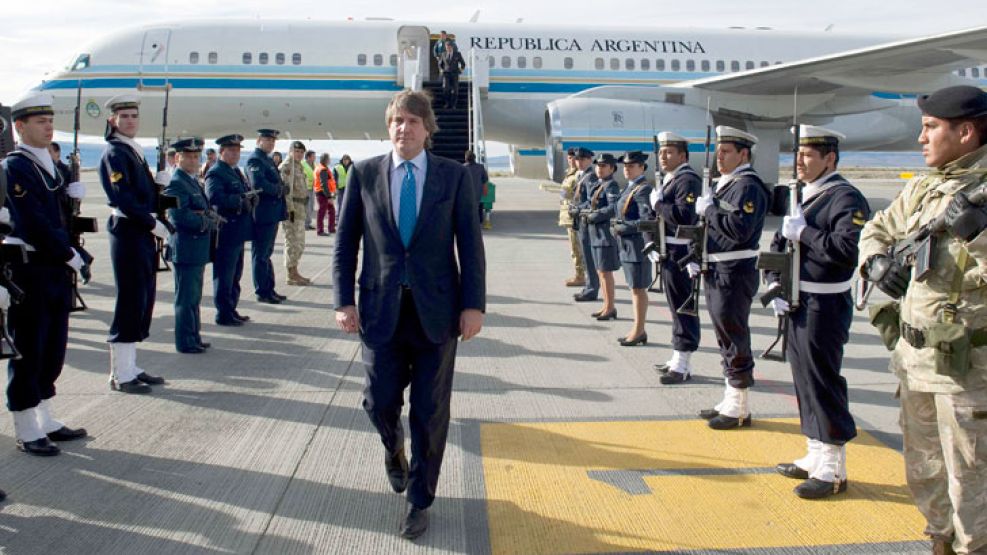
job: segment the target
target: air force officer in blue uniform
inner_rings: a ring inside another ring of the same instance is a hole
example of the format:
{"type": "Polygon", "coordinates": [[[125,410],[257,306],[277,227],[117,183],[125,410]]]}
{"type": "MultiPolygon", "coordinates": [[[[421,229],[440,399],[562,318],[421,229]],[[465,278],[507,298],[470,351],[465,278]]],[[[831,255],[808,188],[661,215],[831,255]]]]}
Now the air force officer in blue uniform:
{"type": "Polygon", "coordinates": [[[288,218],[284,187],[277,167],[269,155],[274,149],[279,132],[271,129],[262,129],[258,131],[257,147],[246,162],[247,174],[253,188],[258,189],[260,200],[255,212],[252,240],[252,263],[255,291],[258,301],[270,304],[279,304],[287,298],[275,292],[275,277],[273,265],[271,261],[279,222],[288,218]]]}
{"type": "Polygon", "coordinates": [[[167,215],[175,229],[168,242],[168,257],[174,267],[175,289],[174,305],[175,315],[175,345],[178,352],[190,354],[202,354],[209,345],[203,342],[200,335],[201,326],[200,309],[203,281],[204,267],[210,260],[210,252],[213,235],[218,230],[218,221],[210,207],[204,191],[197,177],[204,140],[197,138],[188,138],[177,141],[172,145],[178,153],[178,164],[164,194],[177,198],[178,208],[169,209],[167,215]]]}
{"type": "Polygon", "coordinates": [[[259,197],[247,195],[251,190],[246,178],[237,165],[240,159],[242,135],[232,134],[219,138],[216,142],[219,146],[219,158],[206,174],[206,192],[210,204],[226,221],[220,229],[213,264],[213,278],[214,300],[217,311],[216,320],[217,325],[240,326],[250,318],[237,312],[240,293],[240,284],[244,262],[244,243],[251,238],[253,229],[253,212],[259,197]]]}
{"type": "Polygon", "coordinates": [[[423,148],[437,128],[428,95],[404,90],[393,97],[385,113],[393,152],[357,163],[350,175],[338,229],[333,259],[335,318],[343,331],[361,334],[367,379],[363,405],[380,435],[386,451],[385,466],[392,489],[399,493],[407,490],[408,510],[401,529],[402,537],[412,539],[424,533],[428,524],[427,509],[434,500],[450,420],[450,400],[458,334],[467,341],[481,330],[485,305],[485,260],[474,188],[466,170],[456,162],[428,154],[423,148]],[[404,453],[404,434],[400,421],[404,390],[410,384],[411,468],[404,453]],[[355,294],[357,259],[362,240],[359,304],[355,294]]]}

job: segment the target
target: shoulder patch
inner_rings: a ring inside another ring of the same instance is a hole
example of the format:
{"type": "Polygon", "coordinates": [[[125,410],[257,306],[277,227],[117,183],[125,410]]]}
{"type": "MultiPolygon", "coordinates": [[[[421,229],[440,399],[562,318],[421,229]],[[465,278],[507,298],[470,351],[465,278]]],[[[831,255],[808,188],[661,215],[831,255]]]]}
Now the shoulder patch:
{"type": "Polygon", "coordinates": [[[111,178],[111,182],[114,183],[114,184],[123,179],[123,175],[121,172],[115,171],[113,173],[112,171],[110,178],[111,178]]]}
{"type": "Polygon", "coordinates": [[[694,193],[690,192],[687,195],[685,199],[686,203],[690,204],[694,204],[696,199],[694,193]]]}
{"type": "Polygon", "coordinates": [[[14,196],[19,197],[17,198],[23,197],[26,193],[27,192],[19,183],[15,183],[13,188],[13,192],[14,196]]]}
{"type": "Polygon", "coordinates": [[[853,224],[858,226],[862,226],[866,224],[866,220],[862,211],[857,209],[852,215],[852,220],[853,224]]]}
{"type": "Polygon", "coordinates": [[[746,201],[743,206],[742,208],[745,213],[749,214],[753,214],[755,210],[754,202],[750,201],[746,201]]]}

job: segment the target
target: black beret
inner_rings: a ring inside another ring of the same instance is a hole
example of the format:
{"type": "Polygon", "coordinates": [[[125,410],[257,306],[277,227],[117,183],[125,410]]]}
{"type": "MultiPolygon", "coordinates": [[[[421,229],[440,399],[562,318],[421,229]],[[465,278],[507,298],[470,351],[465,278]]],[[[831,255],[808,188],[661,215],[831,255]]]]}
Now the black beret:
{"type": "Polygon", "coordinates": [[[300,141],[294,141],[291,148],[295,150],[306,150],[306,148],[304,144],[300,141]]]}
{"type": "Polygon", "coordinates": [[[216,144],[220,146],[240,146],[240,144],[244,139],[242,135],[236,134],[232,134],[220,137],[216,140],[216,144]]]}
{"type": "Polygon", "coordinates": [[[594,156],[594,152],[584,147],[576,147],[573,154],[575,158],[591,158],[594,156]]]}
{"type": "Polygon", "coordinates": [[[639,164],[646,164],[648,157],[648,155],[640,151],[629,151],[617,162],[624,164],[636,163],[639,164]]]}
{"type": "Polygon", "coordinates": [[[613,167],[616,167],[617,160],[612,154],[608,153],[603,153],[599,158],[594,161],[595,164],[608,164],[613,167]]]}
{"type": "Polygon", "coordinates": [[[179,139],[171,145],[178,152],[201,152],[204,145],[204,140],[200,138],[195,137],[191,138],[179,139]]]}
{"type": "Polygon", "coordinates": [[[945,119],[964,118],[973,118],[987,115],[987,93],[974,86],[962,85],[943,88],[928,95],[922,95],[918,97],[917,104],[924,115],[945,119]]]}

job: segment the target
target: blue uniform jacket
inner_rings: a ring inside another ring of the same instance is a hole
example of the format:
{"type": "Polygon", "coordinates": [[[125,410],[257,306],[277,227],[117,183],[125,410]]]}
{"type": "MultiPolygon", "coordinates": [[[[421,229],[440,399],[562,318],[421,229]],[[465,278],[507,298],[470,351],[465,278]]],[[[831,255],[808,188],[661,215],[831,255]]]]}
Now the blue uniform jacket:
{"type": "Polygon", "coordinates": [[[258,148],[249,156],[246,166],[248,179],[254,188],[260,190],[259,201],[254,218],[257,224],[270,224],[282,221],[288,218],[287,206],[279,172],[272,159],[262,150],[258,148]]]}
{"type": "Polygon", "coordinates": [[[715,253],[742,250],[757,250],[768,206],[768,192],[766,187],[753,169],[746,168],[732,175],[730,183],[716,191],[714,195],[716,202],[707,208],[705,215],[708,227],[708,253],[715,253]]]}
{"type": "Polygon", "coordinates": [[[665,220],[666,237],[675,237],[678,225],[695,225],[698,219],[695,207],[695,201],[701,195],[702,183],[701,177],[689,165],[684,165],[677,170],[673,178],[662,187],[662,200],[655,204],[655,212],[665,220]]]}
{"type": "Polygon", "coordinates": [[[611,178],[606,180],[598,179],[592,184],[587,192],[587,199],[580,208],[594,210],[586,217],[589,224],[590,244],[594,247],[600,247],[617,246],[610,230],[610,220],[614,216],[615,204],[621,192],[619,184],[611,178]]]}
{"type": "Polygon", "coordinates": [[[250,240],[253,221],[253,216],[251,211],[244,210],[242,200],[249,187],[245,177],[238,169],[218,159],[216,164],[207,172],[205,179],[208,201],[227,222],[221,228],[219,234],[219,243],[224,244],[230,244],[250,240]]]}
{"type": "MultiPolygon", "coordinates": [[[[150,232],[156,225],[155,218],[150,215],[157,210],[157,187],[145,160],[136,153],[132,147],[114,135],[107,139],[108,146],[102,158],[99,170],[99,176],[110,206],[119,209],[126,217],[127,223],[150,232]]],[[[111,224],[110,231],[116,229],[111,224]]]]}
{"type": "Polygon", "coordinates": [[[620,249],[620,260],[624,262],[642,262],[642,253],[645,241],[643,234],[639,231],[636,225],[637,221],[654,219],[654,213],[651,207],[649,198],[653,188],[643,176],[638,181],[628,184],[622,192],[612,207],[615,217],[625,223],[624,228],[618,228],[618,238],[620,249]]]}
{"type": "Polygon", "coordinates": [[[176,169],[171,181],[164,191],[166,195],[177,197],[179,208],[168,210],[167,216],[177,230],[169,238],[169,259],[176,264],[204,264],[209,263],[211,235],[206,217],[202,213],[209,208],[209,203],[201,186],[196,178],[190,176],[180,169],[176,169]]]}
{"type": "Polygon", "coordinates": [[[11,213],[12,221],[15,227],[12,236],[19,238],[36,249],[32,255],[32,260],[59,266],[66,270],[65,275],[66,281],[71,277],[64,263],[73,258],[69,232],[64,221],[64,215],[57,191],[63,187],[59,178],[51,175],[32,161],[33,156],[23,151],[15,150],[2,163],[7,174],[8,186],[6,203],[11,213]]]}
{"type": "MultiPolygon", "coordinates": [[[[837,173],[827,178],[825,185],[832,185],[804,203],[803,211],[807,224],[800,236],[800,280],[824,283],[838,283],[850,280],[858,263],[859,250],[858,243],[863,226],[870,217],[870,207],[862,193],[837,173]]],[[[787,241],[778,230],[774,235],[770,248],[773,252],[784,252],[787,241]]],[[[766,282],[779,280],[777,273],[766,273],[766,282]]]]}

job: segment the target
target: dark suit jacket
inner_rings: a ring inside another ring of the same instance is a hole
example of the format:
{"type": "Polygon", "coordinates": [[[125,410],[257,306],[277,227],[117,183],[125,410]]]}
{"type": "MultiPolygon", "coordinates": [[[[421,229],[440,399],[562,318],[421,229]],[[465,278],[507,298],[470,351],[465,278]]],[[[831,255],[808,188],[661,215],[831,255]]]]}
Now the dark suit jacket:
{"type": "Polygon", "coordinates": [[[359,162],[352,167],[338,225],[333,257],[334,303],[338,307],[357,304],[360,317],[362,339],[370,347],[382,346],[392,338],[399,319],[402,270],[406,272],[422,327],[430,340],[438,345],[458,335],[459,315],[465,309],[485,310],[485,256],[472,181],[460,163],[427,154],[427,171],[417,223],[408,248],[404,247],[393,215],[389,179],[391,157],[389,153],[359,162]],[[363,249],[359,301],[355,303],[355,278],[361,239],[363,249]]]}

